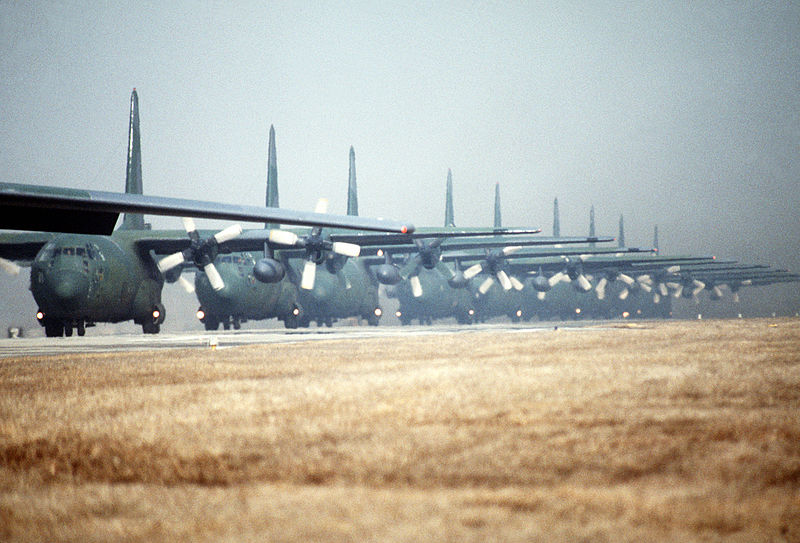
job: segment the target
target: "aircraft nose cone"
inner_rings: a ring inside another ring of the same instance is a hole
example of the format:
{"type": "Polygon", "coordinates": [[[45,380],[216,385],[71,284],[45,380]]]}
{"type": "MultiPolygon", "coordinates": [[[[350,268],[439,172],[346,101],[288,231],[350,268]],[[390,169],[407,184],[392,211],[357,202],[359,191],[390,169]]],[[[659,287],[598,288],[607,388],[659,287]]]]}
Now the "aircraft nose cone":
{"type": "Polygon", "coordinates": [[[85,299],[88,293],[88,278],[84,275],[78,272],[61,270],[51,274],[48,278],[48,285],[53,296],[59,304],[67,306],[75,305],[85,299]]]}

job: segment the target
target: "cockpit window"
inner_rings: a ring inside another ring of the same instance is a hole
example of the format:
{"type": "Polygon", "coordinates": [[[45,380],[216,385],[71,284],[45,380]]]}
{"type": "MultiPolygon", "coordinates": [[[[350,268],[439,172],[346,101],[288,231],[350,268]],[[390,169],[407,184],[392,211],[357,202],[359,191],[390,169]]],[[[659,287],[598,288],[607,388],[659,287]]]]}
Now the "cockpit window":
{"type": "Polygon", "coordinates": [[[54,253],[54,243],[50,242],[45,244],[39,252],[36,258],[37,261],[46,261],[51,259],[54,253]]]}

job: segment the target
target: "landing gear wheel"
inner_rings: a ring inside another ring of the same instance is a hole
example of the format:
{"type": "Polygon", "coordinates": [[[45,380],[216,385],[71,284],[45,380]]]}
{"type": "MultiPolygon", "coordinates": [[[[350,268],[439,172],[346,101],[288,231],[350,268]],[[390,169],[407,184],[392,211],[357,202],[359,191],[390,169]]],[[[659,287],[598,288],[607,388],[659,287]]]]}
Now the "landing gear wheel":
{"type": "Polygon", "coordinates": [[[83,320],[79,320],[76,327],[77,333],[77,335],[81,337],[85,335],[85,323],[83,320]]]}
{"type": "Polygon", "coordinates": [[[45,332],[47,337],[62,337],[64,334],[64,326],[62,322],[57,320],[46,319],[44,324],[45,328],[45,332]]]}
{"type": "Polygon", "coordinates": [[[71,324],[65,324],[64,327],[64,335],[67,337],[71,337],[73,333],[73,329],[71,324]]]}
{"type": "Polygon", "coordinates": [[[288,329],[297,329],[299,325],[299,320],[298,316],[293,314],[289,314],[283,319],[285,328],[288,329]]]}
{"type": "Polygon", "coordinates": [[[219,327],[219,320],[206,315],[204,323],[205,330],[210,331],[216,331],[219,327]]]}
{"type": "Polygon", "coordinates": [[[142,324],[143,333],[148,334],[157,334],[160,330],[160,326],[151,321],[148,321],[142,324]]]}

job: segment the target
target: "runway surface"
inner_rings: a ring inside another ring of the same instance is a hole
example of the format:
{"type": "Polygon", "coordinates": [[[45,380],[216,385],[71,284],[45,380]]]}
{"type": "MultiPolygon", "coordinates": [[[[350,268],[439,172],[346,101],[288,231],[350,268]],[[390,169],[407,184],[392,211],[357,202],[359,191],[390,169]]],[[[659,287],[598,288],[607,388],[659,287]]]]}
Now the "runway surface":
{"type": "Polygon", "coordinates": [[[347,339],[371,339],[404,336],[418,336],[439,334],[472,333],[487,331],[495,331],[499,333],[528,333],[552,330],[556,327],[560,330],[577,330],[607,326],[611,324],[586,321],[569,323],[537,323],[513,324],[505,323],[479,324],[470,326],[441,324],[429,326],[346,327],[316,328],[297,330],[274,329],[204,332],[163,333],[155,335],[134,334],[122,335],[88,335],[81,337],[0,339],[0,358],[31,356],[42,356],[80,353],[113,352],[195,348],[225,348],[244,345],[249,345],[347,339]]]}

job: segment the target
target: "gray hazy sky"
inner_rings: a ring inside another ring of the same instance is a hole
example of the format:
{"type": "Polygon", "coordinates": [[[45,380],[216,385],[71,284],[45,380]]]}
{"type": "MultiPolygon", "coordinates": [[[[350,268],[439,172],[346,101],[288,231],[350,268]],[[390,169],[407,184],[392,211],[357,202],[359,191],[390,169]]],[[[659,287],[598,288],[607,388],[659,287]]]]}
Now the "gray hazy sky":
{"type": "MultiPolygon", "coordinates": [[[[800,271],[800,4],[785,2],[500,2],[346,3],[228,2],[11,2],[0,0],[0,171],[3,181],[123,190],[129,95],[133,87],[139,89],[145,193],[255,204],[264,202],[267,139],[270,123],[276,127],[281,206],[310,210],[319,196],[329,197],[332,212],[345,212],[348,148],[355,146],[361,214],[407,219],[421,226],[442,224],[446,171],[453,170],[457,225],[491,225],[494,182],[501,184],[504,224],[552,227],[552,198],[559,197],[563,235],[585,234],[590,204],[596,207],[598,233],[615,235],[620,213],[624,213],[628,245],[648,246],[657,223],[664,252],[708,253],[800,271]]],[[[157,218],[155,226],[180,228],[178,220],[157,218]]]]}

